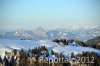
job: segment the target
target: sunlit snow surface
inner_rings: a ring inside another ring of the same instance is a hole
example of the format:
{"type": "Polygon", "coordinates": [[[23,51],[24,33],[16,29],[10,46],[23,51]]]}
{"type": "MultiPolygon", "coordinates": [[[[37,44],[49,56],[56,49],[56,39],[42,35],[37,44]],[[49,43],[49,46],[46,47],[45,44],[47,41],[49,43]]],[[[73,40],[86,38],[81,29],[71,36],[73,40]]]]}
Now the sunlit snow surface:
{"type": "Polygon", "coordinates": [[[52,40],[18,40],[4,39],[0,39],[0,54],[2,58],[3,58],[5,51],[11,52],[13,49],[18,49],[18,50],[22,49],[27,50],[30,48],[33,48],[41,46],[46,46],[49,51],[53,50],[58,53],[62,53],[66,56],[69,57],[72,51],[73,52],[76,54],[80,53],[84,51],[85,52],[86,51],[93,52],[91,51],[95,52],[100,55],[100,50],[94,49],[95,48],[86,47],[82,47],[78,45],[78,46],[74,46],[77,45],[75,42],[72,43],[66,46],[62,46],[56,43],[51,41],[52,40]]]}

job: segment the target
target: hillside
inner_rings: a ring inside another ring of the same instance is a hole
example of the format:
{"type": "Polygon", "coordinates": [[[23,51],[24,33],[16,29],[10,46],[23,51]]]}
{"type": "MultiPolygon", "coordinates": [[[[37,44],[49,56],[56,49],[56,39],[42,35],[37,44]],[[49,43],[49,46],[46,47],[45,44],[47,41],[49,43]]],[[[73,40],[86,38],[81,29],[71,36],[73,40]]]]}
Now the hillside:
{"type": "Polygon", "coordinates": [[[97,37],[96,37],[92,39],[86,41],[85,43],[89,45],[88,46],[95,48],[96,48],[100,49],[100,36],[99,36],[97,37]]]}
{"type": "Polygon", "coordinates": [[[39,41],[31,40],[16,40],[4,39],[0,39],[0,54],[3,58],[5,51],[11,52],[9,51],[12,51],[14,49],[18,49],[19,50],[23,49],[27,51],[29,48],[33,48],[41,46],[46,46],[50,53],[51,49],[52,50],[57,53],[60,54],[58,53],[63,53],[66,57],[70,57],[72,51],[73,52],[75,53],[73,54],[76,54],[88,51],[89,52],[96,52],[99,56],[100,54],[100,50],[95,49],[93,48],[87,47],[83,47],[76,44],[75,42],[71,43],[70,43],[66,46],[62,46],[57,43],[53,42],[50,40],[37,40],[39,41]]]}

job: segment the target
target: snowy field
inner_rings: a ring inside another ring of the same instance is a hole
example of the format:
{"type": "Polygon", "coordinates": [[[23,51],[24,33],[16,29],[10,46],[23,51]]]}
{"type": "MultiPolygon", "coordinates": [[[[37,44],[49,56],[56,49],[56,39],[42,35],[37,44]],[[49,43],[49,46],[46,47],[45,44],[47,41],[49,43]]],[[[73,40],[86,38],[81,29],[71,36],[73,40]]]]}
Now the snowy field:
{"type": "Polygon", "coordinates": [[[51,41],[52,40],[36,40],[38,41],[34,40],[18,40],[4,39],[0,39],[0,54],[3,59],[4,53],[5,55],[5,51],[11,52],[13,49],[18,49],[18,50],[22,49],[27,50],[30,48],[33,48],[41,46],[46,46],[49,51],[53,50],[53,51],[58,53],[62,53],[66,56],[69,57],[71,54],[71,52],[74,52],[74,54],[82,53],[84,50],[84,52],[87,51],[91,52],[95,52],[100,55],[100,50],[88,47],[82,47],[78,45],[78,46],[76,46],[77,44],[74,42],[70,44],[69,42],[69,45],[63,46],[60,45],[56,43],[51,41]]]}

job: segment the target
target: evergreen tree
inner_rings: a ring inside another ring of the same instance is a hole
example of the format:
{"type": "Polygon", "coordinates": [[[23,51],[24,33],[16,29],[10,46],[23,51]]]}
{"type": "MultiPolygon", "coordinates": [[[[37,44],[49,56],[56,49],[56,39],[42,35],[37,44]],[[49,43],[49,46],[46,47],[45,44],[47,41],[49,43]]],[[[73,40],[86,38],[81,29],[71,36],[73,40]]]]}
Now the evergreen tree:
{"type": "Polygon", "coordinates": [[[51,50],[51,54],[54,55],[55,54],[53,50],[51,50]]]}
{"type": "Polygon", "coordinates": [[[49,52],[47,50],[46,52],[46,57],[50,56],[49,55],[49,52]]]}
{"type": "Polygon", "coordinates": [[[2,59],[0,55],[0,62],[2,65],[2,59]]]}
{"type": "Polygon", "coordinates": [[[15,49],[13,51],[15,56],[17,54],[17,50],[15,49]]]}
{"type": "Polygon", "coordinates": [[[74,58],[75,56],[73,51],[71,54],[71,58],[74,58]]]}

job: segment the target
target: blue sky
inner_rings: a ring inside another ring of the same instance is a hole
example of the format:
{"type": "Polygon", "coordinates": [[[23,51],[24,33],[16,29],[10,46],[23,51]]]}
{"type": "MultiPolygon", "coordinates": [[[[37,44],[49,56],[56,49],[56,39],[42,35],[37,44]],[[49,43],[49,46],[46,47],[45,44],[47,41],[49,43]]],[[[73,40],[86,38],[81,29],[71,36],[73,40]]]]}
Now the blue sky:
{"type": "Polygon", "coordinates": [[[68,26],[85,25],[98,25],[100,21],[100,0],[0,0],[0,30],[7,30],[7,31],[11,30],[15,30],[15,29],[20,27],[23,28],[32,30],[40,26],[46,29],[52,29],[57,27],[61,27],[64,28],[68,26]]]}

